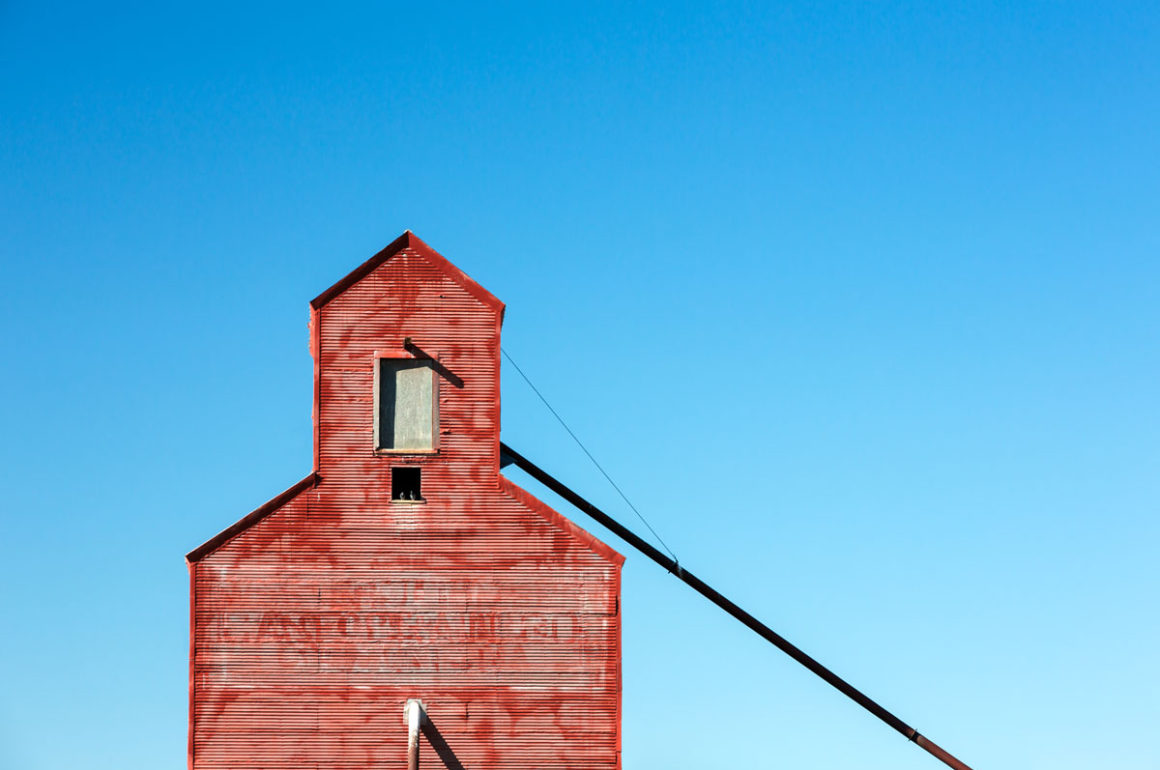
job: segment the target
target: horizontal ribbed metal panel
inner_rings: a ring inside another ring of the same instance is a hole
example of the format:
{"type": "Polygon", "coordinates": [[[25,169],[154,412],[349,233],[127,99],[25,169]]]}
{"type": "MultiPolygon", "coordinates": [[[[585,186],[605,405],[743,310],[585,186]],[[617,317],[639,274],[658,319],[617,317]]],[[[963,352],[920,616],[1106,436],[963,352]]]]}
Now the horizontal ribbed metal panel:
{"type": "Polygon", "coordinates": [[[502,768],[619,768],[620,638],[619,592],[621,556],[498,474],[500,306],[486,304],[444,261],[417,242],[382,262],[315,310],[312,332],[316,367],[316,483],[305,485],[236,534],[191,557],[192,609],[190,766],[199,770],[246,768],[335,770],[402,767],[407,753],[403,706],[408,698],[423,699],[437,733],[422,742],[422,762],[431,767],[502,768]],[[401,351],[406,338],[437,359],[449,376],[439,376],[437,452],[411,455],[377,455],[373,443],[375,351],[401,351]],[[421,467],[424,503],[391,502],[391,468],[399,464],[421,467]]]}

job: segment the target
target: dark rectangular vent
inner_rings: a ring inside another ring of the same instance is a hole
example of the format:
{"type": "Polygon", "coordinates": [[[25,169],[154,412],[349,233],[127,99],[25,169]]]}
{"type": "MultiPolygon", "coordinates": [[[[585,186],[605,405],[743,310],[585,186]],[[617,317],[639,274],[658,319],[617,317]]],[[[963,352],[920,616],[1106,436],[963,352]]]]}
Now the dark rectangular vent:
{"type": "Polygon", "coordinates": [[[421,501],[421,469],[417,467],[393,467],[392,472],[392,501],[421,501]]]}

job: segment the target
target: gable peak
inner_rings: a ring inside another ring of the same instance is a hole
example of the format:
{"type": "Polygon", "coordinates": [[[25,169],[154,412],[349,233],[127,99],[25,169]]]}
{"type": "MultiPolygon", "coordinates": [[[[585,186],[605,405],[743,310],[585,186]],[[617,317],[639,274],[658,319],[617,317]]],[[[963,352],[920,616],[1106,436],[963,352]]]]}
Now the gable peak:
{"type": "Polygon", "coordinates": [[[503,303],[408,229],[388,245],[312,300],[310,304],[316,310],[320,310],[333,299],[358,282],[378,267],[402,251],[409,250],[426,258],[483,304],[502,314],[504,307],[503,303]]]}

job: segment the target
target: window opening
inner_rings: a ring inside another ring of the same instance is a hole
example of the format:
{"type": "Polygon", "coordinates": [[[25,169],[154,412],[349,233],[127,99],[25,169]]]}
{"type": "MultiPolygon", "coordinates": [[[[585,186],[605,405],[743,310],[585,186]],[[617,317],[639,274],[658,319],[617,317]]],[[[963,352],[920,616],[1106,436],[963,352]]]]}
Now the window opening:
{"type": "Polygon", "coordinates": [[[380,359],[378,363],[377,394],[376,449],[400,452],[413,451],[430,451],[434,449],[436,410],[434,371],[429,360],[413,359],[380,359]]]}
{"type": "Polygon", "coordinates": [[[422,501],[421,490],[421,469],[417,467],[394,467],[392,471],[392,491],[391,500],[396,501],[422,501]]]}

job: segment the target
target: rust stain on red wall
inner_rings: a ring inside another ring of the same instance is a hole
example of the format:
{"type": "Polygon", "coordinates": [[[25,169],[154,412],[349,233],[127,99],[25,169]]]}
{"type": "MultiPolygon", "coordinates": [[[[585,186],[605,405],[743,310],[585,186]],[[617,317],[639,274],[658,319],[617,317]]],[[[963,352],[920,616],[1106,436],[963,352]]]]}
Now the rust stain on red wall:
{"type": "Polygon", "coordinates": [[[424,767],[505,768],[619,768],[620,718],[620,555],[499,474],[499,350],[502,304],[408,232],[313,302],[311,350],[315,358],[315,472],[189,555],[191,581],[190,768],[330,769],[403,768],[407,749],[402,707],[409,697],[424,700],[434,729],[421,744],[424,767]],[[438,415],[437,452],[388,455],[374,450],[374,366],[382,353],[436,357],[438,415]],[[424,503],[391,501],[391,467],[421,467],[424,503]]]}

